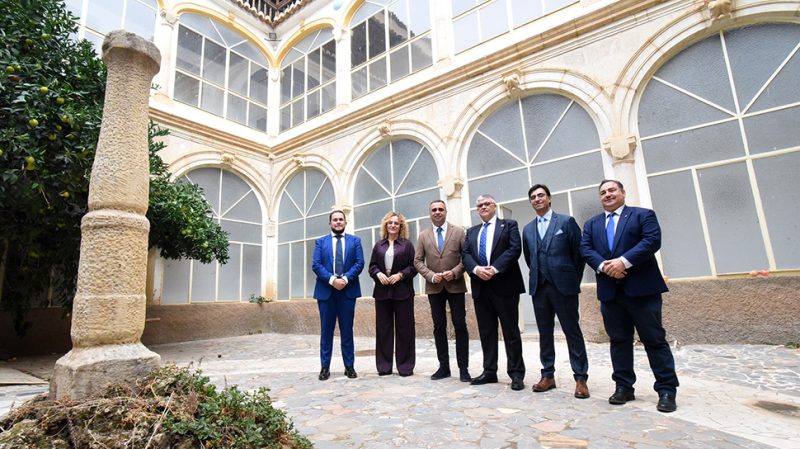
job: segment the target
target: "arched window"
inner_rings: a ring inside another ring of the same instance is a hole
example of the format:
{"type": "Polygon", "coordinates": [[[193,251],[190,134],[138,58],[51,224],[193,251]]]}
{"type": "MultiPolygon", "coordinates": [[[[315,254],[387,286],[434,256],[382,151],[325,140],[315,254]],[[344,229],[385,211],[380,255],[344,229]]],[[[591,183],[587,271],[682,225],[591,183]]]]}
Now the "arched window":
{"type": "Polygon", "coordinates": [[[248,184],[235,174],[218,168],[201,168],[192,171],[185,176],[184,180],[197,184],[203,188],[205,198],[211,206],[213,218],[229,235],[229,262],[223,265],[215,261],[207,265],[195,260],[169,260],[165,262],[162,304],[175,304],[222,301],[247,301],[251,295],[261,295],[262,249],[262,218],[261,207],[256,193],[248,184]]]}
{"type": "MultiPolygon", "coordinates": [[[[470,193],[470,205],[474,206],[474,197],[484,193],[492,194],[500,205],[503,216],[517,220],[521,228],[535,216],[526,194],[529,187],[538,183],[547,185],[552,192],[552,206],[555,211],[572,215],[581,224],[599,212],[597,185],[604,175],[598,131],[589,114],[574,101],[564,96],[552,94],[539,94],[512,101],[489,115],[480,125],[472,137],[467,158],[468,189],[470,193]]],[[[480,219],[472,206],[472,223],[477,223],[480,219]]],[[[583,281],[588,282],[594,278],[588,269],[583,281]]]]}
{"type": "Polygon", "coordinates": [[[281,64],[281,109],[280,130],[282,131],[298,125],[310,119],[333,109],[336,104],[336,88],[335,84],[336,68],[336,44],[330,28],[325,28],[314,32],[292,47],[281,64]]]}
{"type": "Polygon", "coordinates": [[[158,7],[156,0],[66,0],[65,4],[68,10],[78,17],[79,30],[76,37],[86,39],[93,43],[96,51],[100,52],[102,42],[106,34],[113,30],[122,29],[132,32],[148,40],[153,40],[158,7]]]}
{"type": "Polygon", "coordinates": [[[192,13],[181,14],[178,35],[174,96],[176,100],[258,130],[266,132],[267,116],[268,61],[257,47],[237,32],[210,18],[192,13]]]}
{"type": "Polygon", "coordinates": [[[695,277],[765,269],[776,270],[800,268],[800,241],[797,237],[797,210],[800,206],[800,126],[800,54],[800,26],[792,24],[763,24],[719,32],[685,49],[659,69],[646,86],[639,104],[638,125],[653,205],[659,216],[665,237],[661,249],[665,274],[672,277],[695,277]]]}
{"type": "Polygon", "coordinates": [[[452,5],[455,48],[456,53],[463,51],[497,36],[508,32],[512,29],[530,22],[540,17],[553,12],[563,7],[577,2],[577,0],[452,0],[452,5]]]}
{"type": "Polygon", "coordinates": [[[313,291],[316,277],[311,268],[316,239],[330,232],[328,217],[335,202],[335,196],[332,184],[326,175],[315,169],[307,169],[293,176],[281,196],[278,220],[278,299],[299,298],[313,298],[313,291]]]}
{"type": "Polygon", "coordinates": [[[355,99],[428,66],[432,65],[432,47],[430,33],[430,9],[429,0],[366,0],[352,19],[351,38],[352,98],[355,99]]]}
{"type": "MultiPolygon", "coordinates": [[[[380,239],[381,220],[387,212],[393,210],[403,214],[406,218],[409,228],[409,238],[415,242],[420,226],[428,224],[428,206],[431,201],[440,197],[437,185],[438,179],[436,164],[430,152],[424,145],[410,139],[401,139],[384,144],[371,153],[357,171],[354,195],[354,219],[358,226],[355,230],[355,234],[362,238],[366,262],[368,263],[373,245],[380,239]]],[[[362,273],[362,285],[372,285],[367,273],[362,273]]]]}

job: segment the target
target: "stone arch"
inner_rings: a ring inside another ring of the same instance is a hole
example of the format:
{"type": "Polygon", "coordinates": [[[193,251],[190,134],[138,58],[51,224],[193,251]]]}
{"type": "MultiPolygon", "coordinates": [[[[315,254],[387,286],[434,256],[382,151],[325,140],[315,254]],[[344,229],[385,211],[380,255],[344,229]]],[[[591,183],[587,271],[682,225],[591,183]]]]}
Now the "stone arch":
{"type": "Polygon", "coordinates": [[[281,47],[275,59],[276,66],[280,66],[283,60],[294,45],[301,41],[311,33],[318,30],[326,28],[331,28],[335,34],[336,22],[330,18],[321,18],[305,24],[298,29],[295,33],[291,35],[281,47]]]}
{"type": "Polygon", "coordinates": [[[321,155],[311,154],[296,154],[282,166],[275,175],[274,190],[274,196],[270,212],[270,216],[277,220],[280,201],[280,197],[287,186],[294,176],[307,169],[315,169],[321,172],[330,180],[333,187],[337,204],[341,203],[343,196],[343,192],[340,184],[337,180],[337,170],[329,160],[321,155]]]}

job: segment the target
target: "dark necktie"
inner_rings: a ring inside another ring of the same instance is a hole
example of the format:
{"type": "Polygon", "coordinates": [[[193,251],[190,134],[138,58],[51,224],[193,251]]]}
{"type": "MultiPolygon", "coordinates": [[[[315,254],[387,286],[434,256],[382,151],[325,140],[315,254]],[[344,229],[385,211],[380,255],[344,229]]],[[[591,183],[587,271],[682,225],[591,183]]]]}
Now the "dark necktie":
{"type": "Polygon", "coordinates": [[[437,227],[437,244],[439,252],[441,253],[443,248],[443,231],[441,227],[437,227]]]}
{"type": "Polygon", "coordinates": [[[479,243],[479,263],[483,266],[488,266],[487,251],[486,243],[487,237],[487,232],[488,226],[492,223],[486,222],[483,226],[480,236],[479,243]]]}
{"type": "Polygon", "coordinates": [[[610,251],[613,249],[615,230],[615,225],[614,218],[616,214],[615,212],[610,214],[607,224],[606,228],[606,232],[608,243],[608,247],[610,251]]]}
{"type": "Polygon", "coordinates": [[[344,263],[343,260],[343,255],[342,236],[337,234],[336,241],[334,263],[334,271],[335,275],[340,276],[344,274],[343,267],[344,263]]]}

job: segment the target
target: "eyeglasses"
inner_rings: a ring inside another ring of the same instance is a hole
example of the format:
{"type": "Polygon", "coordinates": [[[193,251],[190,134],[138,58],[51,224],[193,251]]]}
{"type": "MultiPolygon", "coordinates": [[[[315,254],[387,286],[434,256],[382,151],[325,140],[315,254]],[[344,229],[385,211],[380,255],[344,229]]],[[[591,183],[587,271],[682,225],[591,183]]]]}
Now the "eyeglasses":
{"type": "Polygon", "coordinates": [[[476,207],[478,209],[485,207],[488,208],[491,206],[495,205],[495,203],[493,202],[483,202],[477,204],[476,207]]]}

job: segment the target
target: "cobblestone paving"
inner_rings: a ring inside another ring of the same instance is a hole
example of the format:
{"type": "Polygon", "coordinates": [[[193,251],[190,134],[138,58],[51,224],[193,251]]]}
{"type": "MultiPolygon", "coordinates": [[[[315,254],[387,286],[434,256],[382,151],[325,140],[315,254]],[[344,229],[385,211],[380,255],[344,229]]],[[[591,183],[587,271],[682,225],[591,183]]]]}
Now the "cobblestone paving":
{"type": "MultiPolygon", "coordinates": [[[[678,412],[665,415],[654,410],[657,397],[651,388],[653,380],[643,348],[637,347],[637,400],[620,407],[608,404],[607,398],[613,391],[607,344],[588,344],[590,371],[589,386],[593,397],[582,401],[572,397],[573,384],[563,341],[557,342],[557,389],[546,393],[531,393],[530,386],[539,379],[538,346],[532,335],[524,338],[524,354],[528,371],[525,391],[510,391],[508,378],[501,370],[499,383],[474,387],[455,378],[433,381],[428,378],[438,365],[432,340],[417,339],[417,365],[414,377],[378,376],[374,366],[374,341],[369,338],[356,338],[358,379],[346,379],[341,365],[339,347],[335,346],[331,380],[319,382],[318,337],[270,334],[164,345],[152,348],[166,361],[199,368],[219,386],[235,384],[246,390],[268,385],[273,400],[291,416],[297,428],[314,442],[317,448],[467,448],[610,448],[680,448],[707,449],[748,448],[800,448],[800,351],[782,347],[745,345],[698,345],[681,347],[674,351],[681,386],[678,392],[678,412]]],[[[45,386],[0,386],[0,415],[6,413],[11,406],[46,390],[45,386]]],[[[21,359],[6,365],[42,377],[48,377],[56,356],[21,359]]],[[[481,374],[480,342],[473,340],[470,349],[470,370],[473,375],[481,374]]]]}

